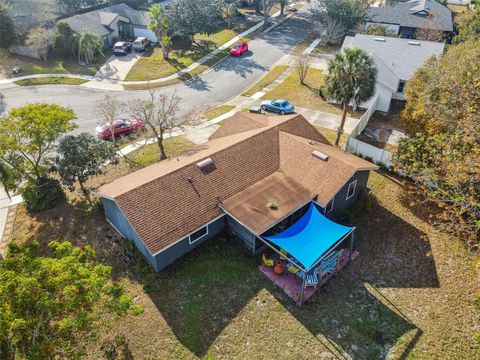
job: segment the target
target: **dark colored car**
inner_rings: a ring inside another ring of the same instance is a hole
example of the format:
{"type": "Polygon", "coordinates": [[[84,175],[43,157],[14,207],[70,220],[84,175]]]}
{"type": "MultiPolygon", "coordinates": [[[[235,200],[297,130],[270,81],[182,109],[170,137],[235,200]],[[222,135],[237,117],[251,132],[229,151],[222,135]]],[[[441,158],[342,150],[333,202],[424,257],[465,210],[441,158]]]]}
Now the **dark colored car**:
{"type": "Polygon", "coordinates": [[[230,55],[235,56],[240,56],[243,54],[248,52],[248,43],[244,41],[239,41],[234,45],[230,51],[230,55]]]}
{"type": "MultiPolygon", "coordinates": [[[[145,126],[144,122],[134,117],[129,118],[131,119],[118,119],[114,120],[113,124],[114,130],[114,134],[115,138],[130,134],[139,131],[145,131],[145,126]]],[[[96,127],[95,131],[96,131],[98,137],[104,140],[108,140],[112,139],[112,133],[109,125],[105,124],[96,127]]]]}
{"type": "Polygon", "coordinates": [[[125,55],[129,54],[132,50],[132,43],[128,42],[116,42],[113,48],[114,55],[125,55]]]}

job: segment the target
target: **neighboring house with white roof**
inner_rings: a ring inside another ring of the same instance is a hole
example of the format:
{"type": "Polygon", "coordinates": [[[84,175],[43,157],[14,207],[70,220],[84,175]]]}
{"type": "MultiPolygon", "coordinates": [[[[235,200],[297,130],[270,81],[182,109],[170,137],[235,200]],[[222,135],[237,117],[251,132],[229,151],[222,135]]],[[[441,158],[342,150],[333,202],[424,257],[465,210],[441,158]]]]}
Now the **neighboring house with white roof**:
{"type": "Polygon", "coordinates": [[[84,31],[88,30],[101,36],[104,41],[104,47],[112,47],[115,40],[119,38],[126,39],[133,39],[140,36],[146,37],[153,42],[159,42],[154,32],[148,29],[148,25],[150,21],[148,16],[148,12],[136,10],[125,4],[121,3],[96,10],[83,13],[59,20],[58,22],[68,23],[75,33],[80,34],[84,31]]]}
{"type": "Polygon", "coordinates": [[[405,100],[405,91],[406,85],[417,69],[423,65],[430,57],[442,54],[444,49],[445,44],[436,42],[412,40],[392,37],[380,37],[372,35],[358,34],[355,37],[347,36],[342,46],[342,51],[346,48],[358,48],[363,50],[374,58],[378,72],[377,79],[376,94],[378,95],[377,110],[384,112],[388,112],[390,108],[391,99],[401,100],[405,100]]]}
{"type": "Polygon", "coordinates": [[[400,0],[398,1],[387,1],[387,5],[380,7],[370,7],[364,19],[365,29],[374,24],[381,24],[393,32],[400,37],[409,38],[415,38],[415,34],[418,29],[442,30],[446,36],[453,32],[453,23],[451,10],[445,6],[434,0],[400,0]]]}

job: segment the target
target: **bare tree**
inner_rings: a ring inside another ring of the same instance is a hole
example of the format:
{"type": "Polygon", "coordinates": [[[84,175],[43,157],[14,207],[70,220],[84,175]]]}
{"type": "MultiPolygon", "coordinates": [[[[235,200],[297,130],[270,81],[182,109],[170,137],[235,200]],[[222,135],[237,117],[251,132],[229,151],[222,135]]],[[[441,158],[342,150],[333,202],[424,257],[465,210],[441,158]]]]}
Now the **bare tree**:
{"type": "Polygon", "coordinates": [[[418,29],[415,34],[416,39],[420,40],[431,41],[437,42],[443,40],[444,33],[442,27],[434,13],[430,13],[427,17],[423,23],[422,27],[418,29]]]}
{"type": "Polygon", "coordinates": [[[101,125],[105,125],[109,126],[111,134],[112,134],[111,138],[114,145],[116,145],[116,139],[114,135],[114,122],[123,110],[125,106],[125,104],[117,99],[107,94],[104,98],[97,101],[95,107],[95,112],[97,116],[101,117],[101,125]]]}
{"type": "Polygon", "coordinates": [[[132,101],[130,105],[133,115],[145,122],[145,124],[153,134],[159,148],[160,161],[167,158],[163,142],[167,135],[171,135],[174,130],[183,130],[185,127],[194,125],[198,123],[199,119],[196,115],[195,111],[191,111],[183,115],[178,115],[181,97],[177,96],[175,91],[171,93],[156,93],[155,90],[149,89],[149,97],[147,100],[139,99],[132,101]]]}
{"type": "Polygon", "coordinates": [[[275,3],[277,1],[275,0],[262,0],[263,2],[263,9],[264,23],[264,27],[267,27],[268,23],[269,15],[270,11],[275,3]]]}
{"type": "Polygon", "coordinates": [[[347,32],[347,30],[343,24],[336,20],[329,17],[325,18],[324,26],[325,28],[322,34],[322,41],[328,44],[332,45],[336,45],[340,44],[343,38],[347,32]]]}
{"type": "Polygon", "coordinates": [[[308,54],[301,53],[297,55],[296,55],[294,60],[293,65],[297,73],[299,78],[302,85],[304,85],[304,81],[307,75],[310,66],[311,58],[308,54]]]}

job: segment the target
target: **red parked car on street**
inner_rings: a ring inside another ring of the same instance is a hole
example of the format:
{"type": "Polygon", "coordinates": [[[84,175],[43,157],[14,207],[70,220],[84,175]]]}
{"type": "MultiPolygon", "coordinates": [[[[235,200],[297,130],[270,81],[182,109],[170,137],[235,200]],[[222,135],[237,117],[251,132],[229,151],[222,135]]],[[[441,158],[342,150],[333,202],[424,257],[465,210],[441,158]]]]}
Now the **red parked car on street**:
{"type": "Polygon", "coordinates": [[[239,41],[234,45],[230,51],[230,55],[235,56],[240,56],[243,54],[248,52],[248,43],[244,41],[239,41]]]}
{"type": "MultiPolygon", "coordinates": [[[[145,131],[145,126],[144,122],[134,117],[129,118],[131,119],[117,119],[113,121],[114,133],[115,139],[121,136],[130,134],[134,132],[141,131],[145,131]]],[[[105,124],[96,127],[96,132],[98,137],[104,140],[112,140],[112,133],[109,124],[105,124]]]]}

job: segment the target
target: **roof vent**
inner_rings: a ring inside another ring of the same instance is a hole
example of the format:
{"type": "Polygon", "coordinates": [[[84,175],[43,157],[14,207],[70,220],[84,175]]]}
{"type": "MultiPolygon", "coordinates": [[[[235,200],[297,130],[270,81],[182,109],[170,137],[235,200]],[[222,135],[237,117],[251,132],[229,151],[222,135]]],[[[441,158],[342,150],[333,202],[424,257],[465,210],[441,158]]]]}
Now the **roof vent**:
{"type": "Polygon", "coordinates": [[[199,168],[203,170],[206,169],[210,168],[213,164],[214,166],[214,162],[211,158],[207,158],[201,161],[196,164],[199,168]]]}
{"type": "Polygon", "coordinates": [[[411,45],[420,46],[420,42],[416,41],[409,41],[408,44],[411,45]]]}
{"type": "Polygon", "coordinates": [[[327,161],[329,157],[325,154],[319,151],[316,150],[312,152],[312,154],[313,156],[318,158],[324,161],[327,161]]]}
{"type": "Polygon", "coordinates": [[[196,164],[204,175],[210,174],[212,172],[216,169],[216,166],[214,162],[211,158],[207,158],[201,161],[196,164]]]}
{"type": "Polygon", "coordinates": [[[382,37],[376,37],[375,36],[374,41],[381,42],[386,42],[386,39],[382,37]]]}

